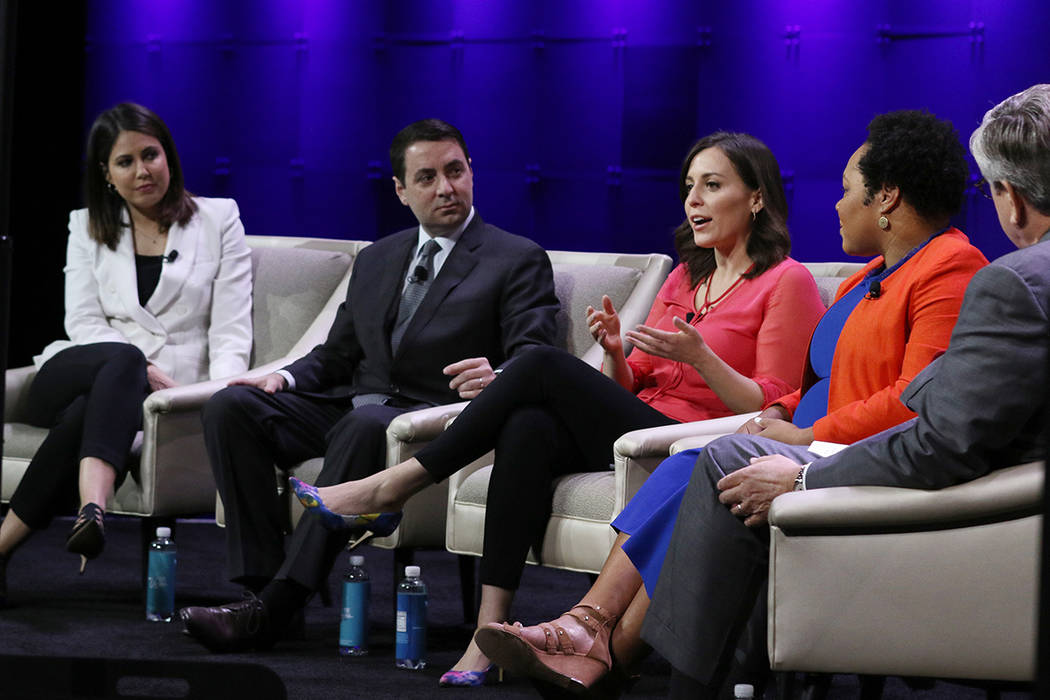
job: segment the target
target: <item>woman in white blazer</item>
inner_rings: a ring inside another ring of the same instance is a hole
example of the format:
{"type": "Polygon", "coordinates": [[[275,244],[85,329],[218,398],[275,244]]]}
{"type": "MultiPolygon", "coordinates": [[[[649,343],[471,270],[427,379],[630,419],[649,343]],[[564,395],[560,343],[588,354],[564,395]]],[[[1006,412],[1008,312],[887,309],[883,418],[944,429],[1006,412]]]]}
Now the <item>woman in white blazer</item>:
{"type": "Polygon", "coordinates": [[[51,343],[35,361],[38,371],[28,395],[30,422],[50,430],[11,499],[9,513],[0,526],[0,602],[6,593],[5,575],[7,558],[32,531],[42,528],[78,494],[81,512],[66,542],[67,550],[82,555],[81,571],[104,547],[103,517],[107,499],[126,474],[129,449],[142,421],[142,400],[152,390],[238,374],[247,369],[251,347],[251,260],[235,201],[192,197],[184,188],[182,172],[169,130],[151,110],[126,102],[104,112],[96,119],[88,138],[85,189],[88,207],[70,213],[65,289],[65,327],[70,340],[51,343]]]}

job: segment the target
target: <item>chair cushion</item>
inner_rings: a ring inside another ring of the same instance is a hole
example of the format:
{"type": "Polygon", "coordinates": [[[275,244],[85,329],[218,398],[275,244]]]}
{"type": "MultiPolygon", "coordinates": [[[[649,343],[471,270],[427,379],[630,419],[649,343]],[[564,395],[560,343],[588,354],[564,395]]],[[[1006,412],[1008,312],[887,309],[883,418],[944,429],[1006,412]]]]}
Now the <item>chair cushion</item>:
{"type": "MultiPolygon", "coordinates": [[[[6,502],[10,499],[28,467],[34,455],[49,433],[48,429],[36,427],[25,423],[4,423],[3,430],[2,482],[0,482],[0,499],[6,502]]],[[[143,434],[140,430],[134,438],[130,453],[129,479],[124,482],[139,482],[139,461],[141,457],[143,441],[143,434]]],[[[117,497],[108,509],[115,512],[123,512],[130,507],[124,502],[126,498],[117,497]]],[[[135,488],[134,498],[139,501],[142,499],[135,488]]],[[[122,496],[122,490],[118,490],[118,496],[122,496]]]]}
{"type": "Polygon", "coordinates": [[[48,434],[48,429],[35,427],[24,423],[4,423],[3,428],[3,457],[11,457],[31,459],[40,445],[48,434]]]}
{"type": "Polygon", "coordinates": [[[607,294],[618,309],[634,289],[643,272],[635,268],[607,265],[597,265],[554,263],[553,268],[556,293],[561,303],[561,308],[556,318],[557,327],[555,345],[577,356],[592,345],[594,341],[585,322],[587,306],[600,307],[603,294],[607,294]]]}
{"type": "Polygon", "coordinates": [[[346,253],[302,248],[270,247],[252,248],[253,282],[253,311],[254,337],[251,366],[261,365],[284,356],[302,336],[321,310],[345,275],[352,262],[352,257],[346,253]]]}
{"type": "Polygon", "coordinates": [[[829,307],[834,300],[838,288],[845,278],[839,277],[814,277],[822,301],[826,307],[829,307]]]}
{"type": "MultiPolygon", "coordinates": [[[[612,520],[615,497],[615,474],[611,471],[575,473],[555,479],[552,501],[552,517],[570,517],[575,519],[592,520],[607,523],[612,520]]],[[[487,490],[492,467],[488,466],[473,473],[461,484],[456,496],[456,504],[465,503],[484,507],[487,502],[487,490]]]]}

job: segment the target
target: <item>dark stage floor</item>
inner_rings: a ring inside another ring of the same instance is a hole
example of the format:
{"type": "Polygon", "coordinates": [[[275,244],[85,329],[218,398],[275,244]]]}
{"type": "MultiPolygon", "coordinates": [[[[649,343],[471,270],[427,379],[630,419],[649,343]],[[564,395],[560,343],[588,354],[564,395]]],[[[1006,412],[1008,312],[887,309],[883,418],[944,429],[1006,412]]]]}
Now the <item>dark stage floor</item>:
{"type": "MultiPolygon", "coordinates": [[[[71,521],[62,519],[27,543],[12,561],[8,574],[10,607],[0,612],[0,698],[89,697],[92,686],[102,694],[113,673],[126,677],[117,685],[122,697],[186,697],[185,683],[149,681],[150,668],[128,666],[125,660],[188,663],[206,678],[203,694],[194,697],[249,697],[246,683],[263,672],[248,670],[248,681],[221,682],[228,675],[217,664],[240,663],[261,664],[276,673],[291,698],[425,698],[432,694],[461,697],[467,695],[490,698],[538,697],[527,680],[508,677],[502,685],[475,690],[443,689],[436,684],[440,675],[455,662],[473,631],[462,622],[456,557],[444,552],[421,552],[416,557],[430,590],[428,668],[418,673],[396,669],[393,662],[392,552],[369,547],[362,547],[373,582],[371,655],[351,660],[337,656],[338,607],[324,608],[316,598],[307,609],[306,640],[281,644],[270,652],[215,656],[179,632],[181,625],[146,622],[141,594],[138,519],[110,517],[107,521],[107,549],[100,558],[90,563],[84,576],[77,576],[78,559],[62,547],[71,521]],[[87,663],[62,661],[71,657],[87,657],[87,663]]],[[[239,599],[239,589],[223,581],[223,531],[208,522],[179,521],[175,536],[179,549],[177,605],[212,604],[239,599]]],[[[528,566],[514,613],[526,623],[552,618],[578,600],[590,585],[587,576],[528,566]]],[[[984,698],[983,691],[942,683],[927,691],[912,691],[897,679],[889,679],[885,698],[984,698]]],[[[643,664],[643,677],[627,698],[665,698],[670,668],[654,655],[643,664]]],[[[836,676],[829,698],[853,698],[859,693],[855,677],[836,676]]],[[[344,559],[329,580],[336,597],[344,559]]]]}

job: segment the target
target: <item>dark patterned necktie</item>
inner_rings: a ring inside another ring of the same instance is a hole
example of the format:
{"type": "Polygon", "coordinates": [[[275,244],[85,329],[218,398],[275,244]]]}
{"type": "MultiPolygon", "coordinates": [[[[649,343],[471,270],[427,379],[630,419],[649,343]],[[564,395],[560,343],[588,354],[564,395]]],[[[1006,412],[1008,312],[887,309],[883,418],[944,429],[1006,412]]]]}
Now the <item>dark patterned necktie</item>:
{"type": "Polygon", "coordinates": [[[391,348],[392,354],[396,354],[400,342],[408,325],[423,299],[433,280],[434,274],[433,258],[440,248],[439,244],[433,240],[428,240],[422,248],[415,266],[403,291],[394,328],[391,334],[391,348]]]}

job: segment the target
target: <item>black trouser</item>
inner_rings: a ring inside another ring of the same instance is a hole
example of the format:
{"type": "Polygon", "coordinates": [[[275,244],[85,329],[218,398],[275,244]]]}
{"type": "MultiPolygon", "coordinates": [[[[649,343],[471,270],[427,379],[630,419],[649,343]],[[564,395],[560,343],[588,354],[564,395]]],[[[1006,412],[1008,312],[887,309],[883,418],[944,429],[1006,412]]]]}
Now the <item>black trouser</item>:
{"type": "Polygon", "coordinates": [[[614,441],[627,431],[676,423],[610,379],[564,351],[543,347],[525,352],[474,399],[443,434],[415,455],[437,483],[494,448],[496,458],[489,483],[481,579],[481,583],[516,590],[529,548],[541,540],[551,511],[551,486],[554,478],[568,473],[609,469],[614,441]]]}
{"type": "Polygon", "coordinates": [[[149,390],[146,375],[147,360],[136,346],[124,343],[106,342],[66,348],[47,361],[33,379],[27,400],[28,423],[49,429],[49,433],[33,457],[10,502],[11,508],[31,529],[43,529],[55,515],[78,502],[77,490],[80,460],[86,457],[100,458],[114,467],[118,485],[127,473],[129,449],[142,424],[142,403],[149,390]]]}
{"type": "Polygon", "coordinates": [[[369,404],[352,410],[349,397],[335,399],[289,392],[269,394],[250,386],[233,386],[216,393],[203,408],[204,435],[211,465],[225,510],[227,537],[227,569],[230,580],[252,585],[275,578],[290,579],[309,589],[316,590],[326,578],[350,536],[345,532],[330,532],[323,527],[319,518],[300,518],[285,556],[284,540],[287,506],[276,490],[274,467],[287,468],[308,459],[324,455],[324,466],[315,483],[321,487],[366,477],[385,466],[387,424],[401,413],[423,406],[401,407],[369,404]]]}

